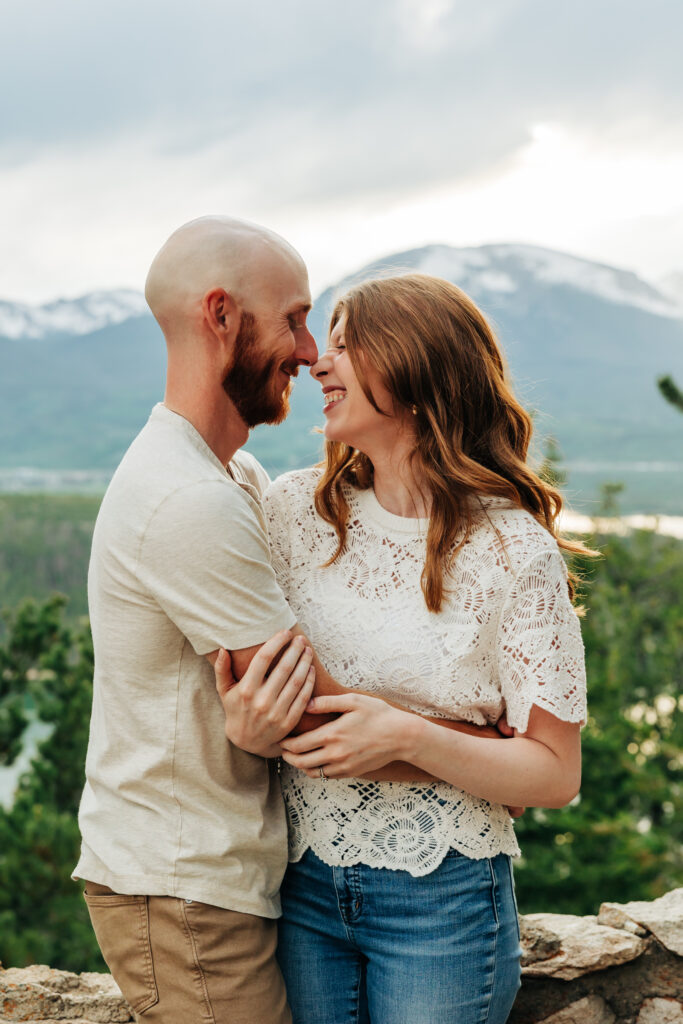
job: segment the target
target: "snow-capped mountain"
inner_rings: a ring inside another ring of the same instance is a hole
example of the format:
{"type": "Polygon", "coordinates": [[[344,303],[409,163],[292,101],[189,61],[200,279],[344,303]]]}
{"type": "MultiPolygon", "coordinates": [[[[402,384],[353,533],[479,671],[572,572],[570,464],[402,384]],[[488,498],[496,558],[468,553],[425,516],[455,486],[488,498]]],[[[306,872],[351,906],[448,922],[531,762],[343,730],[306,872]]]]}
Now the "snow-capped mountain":
{"type": "Polygon", "coordinates": [[[657,281],[657,285],[661,292],[675,302],[683,306],[683,271],[675,271],[664,276],[657,281]]]}
{"type": "MultiPolygon", "coordinates": [[[[655,285],[648,283],[635,273],[540,247],[520,244],[496,244],[461,249],[446,245],[432,245],[391,255],[371,263],[324,292],[315,303],[318,313],[326,313],[333,297],[355,282],[390,270],[394,272],[420,272],[448,279],[479,300],[484,296],[507,296],[528,292],[531,285],[561,286],[617,304],[628,306],[663,317],[683,318],[683,273],[670,274],[655,285]]],[[[149,310],[142,293],[129,289],[95,292],[73,299],[62,299],[36,306],[0,300],[0,337],[42,339],[54,336],[82,336],[136,317],[148,315],[149,310]]]]}
{"type": "MultiPolygon", "coordinates": [[[[624,511],[683,513],[683,416],[662,400],[655,379],[664,373],[683,383],[683,296],[648,283],[630,272],[533,246],[499,244],[466,249],[435,245],[395,254],[366,266],[317,297],[309,322],[320,347],[324,347],[333,298],[357,280],[389,273],[419,271],[448,278],[472,296],[490,319],[503,346],[519,399],[535,414],[536,436],[555,435],[568,465],[574,507],[589,508],[603,478],[628,483],[624,511]]],[[[0,469],[112,470],[163,392],[165,348],[159,328],[138,292],[114,290],[35,308],[0,302],[0,469]]],[[[250,448],[272,473],[312,463],[319,457],[320,436],[313,431],[323,420],[320,391],[307,374],[300,373],[293,396],[291,416],[278,428],[259,428],[249,441],[250,448]]]]}
{"type": "Polygon", "coordinates": [[[679,290],[659,288],[645,281],[633,272],[598,263],[568,254],[524,244],[495,244],[466,248],[457,248],[445,245],[433,245],[392,255],[369,264],[360,271],[346,278],[333,289],[336,294],[356,281],[366,279],[389,269],[396,272],[418,272],[445,278],[477,297],[499,293],[509,295],[529,289],[532,284],[561,286],[617,304],[628,306],[664,317],[683,318],[683,284],[679,281],[679,290]]]}
{"type": "Polygon", "coordinates": [[[79,336],[91,333],[109,325],[121,323],[133,317],[147,314],[149,310],[142,294],[129,288],[112,291],[98,291],[73,299],[62,299],[36,306],[0,300],[0,337],[16,339],[21,338],[41,339],[59,335],[79,336]]]}

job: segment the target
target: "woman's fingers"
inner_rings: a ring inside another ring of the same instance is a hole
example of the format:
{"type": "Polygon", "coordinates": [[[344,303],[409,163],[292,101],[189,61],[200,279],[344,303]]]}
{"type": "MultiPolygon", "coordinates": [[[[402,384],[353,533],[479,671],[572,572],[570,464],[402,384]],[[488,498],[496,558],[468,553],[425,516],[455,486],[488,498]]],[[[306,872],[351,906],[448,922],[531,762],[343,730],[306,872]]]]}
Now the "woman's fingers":
{"type": "Polygon", "coordinates": [[[283,749],[295,754],[304,754],[311,751],[320,749],[324,744],[335,737],[335,728],[338,720],[319,726],[319,727],[294,737],[287,737],[280,742],[283,749]]]}
{"type": "Polygon", "coordinates": [[[278,662],[273,668],[262,687],[262,696],[264,700],[274,703],[289,682],[293,680],[292,687],[300,688],[307,678],[308,670],[312,663],[313,651],[307,644],[305,637],[301,636],[296,636],[283,653],[278,662]]]}
{"type": "Polygon", "coordinates": [[[253,694],[262,686],[274,658],[291,639],[292,633],[288,630],[283,630],[276,634],[263,644],[253,657],[240,682],[240,687],[245,695],[253,694]]]}
{"type": "Polygon", "coordinates": [[[220,649],[214,665],[216,687],[219,695],[222,699],[231,687],[235,685],[235,680],[232,671],[230,654],[224,649],[220,649]]]}
{"type": "Polygon", "coordinates": [[[363,695],[355,693],[348,693],[338,695],[320,696],[313,698],[310,702],[306,710],[311,713],[316,714],[322,714],[336,712],[344,712],[354,710],[358,708],[363,699],[363,695]]]}
{"type": "Polygon", "coordinates": [[[297,693],[296,689],[290,690],[290,681],[281,693],[279,700],[283,702],[285,707],[289,704],[285,726],[287,732],[291,731],[299,722],[309,701],[315,685],[315,668],[311,665],[304,683],[297,693]]]}
{"type": "Polygon", "coordinates": [[[295,754],[283,748],[282,758],[289,764],[304,771],[319,771],[319,765],[328,763],[327,756],[323,747],[303,754],[295,754]]]}

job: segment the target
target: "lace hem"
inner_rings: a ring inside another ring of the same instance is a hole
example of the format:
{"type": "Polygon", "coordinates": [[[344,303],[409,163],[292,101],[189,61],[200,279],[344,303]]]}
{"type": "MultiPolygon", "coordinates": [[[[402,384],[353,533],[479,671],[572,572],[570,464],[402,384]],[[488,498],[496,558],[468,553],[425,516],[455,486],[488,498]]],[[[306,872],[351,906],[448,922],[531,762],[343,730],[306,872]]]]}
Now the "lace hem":
{"type": "Polygon", "coordinates": [[[446,783],[436,783],[425,789],[404,784],[366,782],[362,780],[329,780],[323,784],[289,767],[281,778],[289,819],[290,861],[299,861],[308,847],[326,863],[333,866],[348,866],[359,863],[396,870],[404,870],[416,877],[428,874],[438,866],[452,847],[472,859],[494,856],[501,852],[514,857],[520,853],[511,819],[506,809],[455,789],[446,783]]]}

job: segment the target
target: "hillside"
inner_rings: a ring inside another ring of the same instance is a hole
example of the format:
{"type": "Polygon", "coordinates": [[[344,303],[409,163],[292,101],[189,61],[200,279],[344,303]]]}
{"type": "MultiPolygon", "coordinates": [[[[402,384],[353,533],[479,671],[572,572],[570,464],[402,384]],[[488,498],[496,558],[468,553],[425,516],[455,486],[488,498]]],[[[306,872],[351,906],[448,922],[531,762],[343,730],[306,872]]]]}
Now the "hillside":
{"type": "MultiPolygon", "coordinates": [[[[325,344],[326,324],[334,297],[354,279],[413,269],[449,278],[473,296],[491,319],[504,346],[520,397],[537,413],[538,435],[552,433],[557,437],[570,471],[569,494],[576,509],[592,508],[602,480],[625,481],[624,511],[683,513],[683,418],[663,402],[655,386],[656,375],[668,372],[683,381],[683,318],[675,299],[626,271],[531,246],[495,245],[469,249],[433,246],[396,254],[368,266],[318,297],[310,320],[319,345],[325,344]]],[[[111,470],[163,391],[164,350],[160,332],[150,315],[140,315],[140,295],[114,292],[99,295],[36,310],[0,303],[0,470],[0,486],[12,487],[12,470],[27,466],[42,469],[111,470]]],[[[323,420],[318,389],[303,371],[295,389],[291,415],[285,426],[255,430],[249,446],[273,473],[311,462],[321,447],[312,429],[323,420]]]]}

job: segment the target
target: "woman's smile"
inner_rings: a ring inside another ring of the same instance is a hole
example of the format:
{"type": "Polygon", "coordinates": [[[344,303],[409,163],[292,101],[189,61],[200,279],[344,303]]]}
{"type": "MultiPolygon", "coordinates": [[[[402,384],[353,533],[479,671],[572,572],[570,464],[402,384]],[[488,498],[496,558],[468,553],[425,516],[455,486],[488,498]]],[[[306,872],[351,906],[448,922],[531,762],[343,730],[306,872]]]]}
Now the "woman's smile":
{"type": "Polygon", "coordinates": [[[346,393],[345,389],[334,387],[329,387],[323,390],[324,412],[327,413],[336,404],[342,401],[346,398],[346,393]]]}

